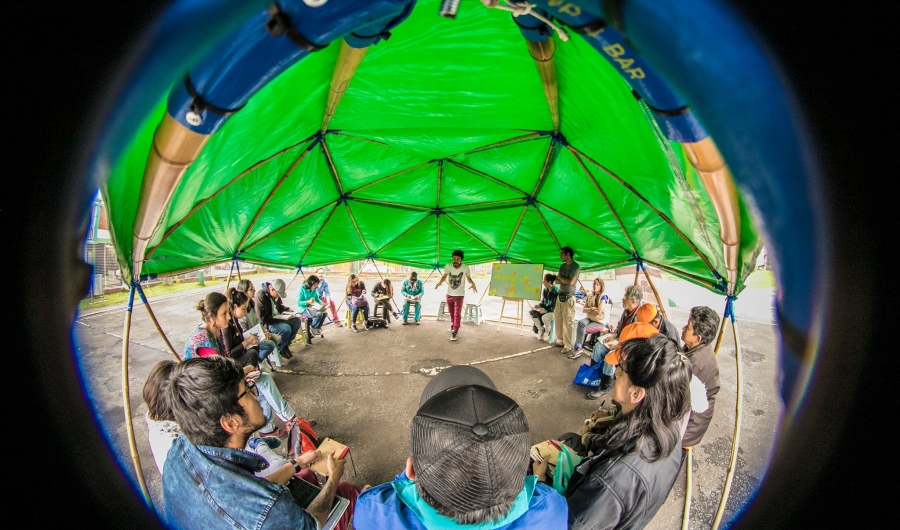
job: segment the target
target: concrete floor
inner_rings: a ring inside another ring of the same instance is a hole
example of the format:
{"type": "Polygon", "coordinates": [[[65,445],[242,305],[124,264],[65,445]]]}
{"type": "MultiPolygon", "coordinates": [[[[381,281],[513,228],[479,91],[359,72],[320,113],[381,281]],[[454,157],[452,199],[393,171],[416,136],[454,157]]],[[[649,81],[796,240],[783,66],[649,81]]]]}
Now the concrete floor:
{"type": "MultiPolygon", "coordinates": [[[[392,324],[390,328],[356,333],[327,324],[324,328],[325,338],[292,347],[295,355],[273,379],[301,417],[318,419],[317,433],[350,445],[357,474],[347,465],[345,479],[360,485],[387,482],[402,469],[409,452],[408,426],[428,377],[421,372],[456,364],[475,364],[492,378],[499,389],[522,405],[530,424],[534,443],[577,429],[598,403],[584,399],[586,389],[572,385],[575,372],[585,358],[573,361],[557,353],[561,350],[536,340],[528,324],[523,334],[509,325],[464,323],[457,342],[449,342],[448,321],[436,322],[433,316],[424,318],[420,326],[392,324]]],[[[736,304],[742,348],[743,418],[737,468],[724,520],[734,517],[751,499],[763,477],[783,408],[776,392],[776,332],[772,307],[772,290],[746,290],[736,304]]],[[[123,413],[121,360],[124,308],[118,305],[79,315],[76,326],[77,356],[84,375],[86,388],[113,448],[128,473],[133,476],[123,413]]],[[[717,397],[715,417],[702,443],[694,449],[691,528],[709,529],[719,501],[731,452],[735,411],[736,377],[734,338],[729,325],[719,357],[721,389],[717,397]]],[[[131,410],[142,467],[155,506],[162,507],[160,478],[149,449],[141,392],[147,373],[157,361],[172,358],[144,309],[137,303],[132,320],[129,371],[131,410]]],[[[177,352],[181,353],[186,336],[201,322],[195,303],[212,289],[208,288],[149,300],[153,310],[177,352]]],[[[669,318],[679,328],[685,324],[690,306],[706,304],[721,312],[725,298],[683,281],[668,281],[666,287],[667,295],[678,307],[668,307],[669,318]]],[[[684,466],[667,501],[647,528],[675,529],[681,526],[685,489],[684,466]]],[[[434,291],[435,276],[427,284],[422,313],[435,316],[445,288],[434,291]]],[[[486,296],[483,302],[484,317],[496,320],[500,312],[501,299],[486,296]]],[[[614,280],[606,283],[611,300],[621,300],[622,287],[614,280]]],[[[489,279],[477,279],[479,295],[468,293],[467,302],[476,302],[489,279]]],[[[294,305],[300,284],[296,281],[288,292],[287,305],[294,305]]],[[[341,292],[345,279],[328,277],[333,292],[341,292]]],[[[614,323],[622,311],[618,302],[611,313],[614,323]]],[[[506,316],[515,312],[507,306],[506,316]]]]}

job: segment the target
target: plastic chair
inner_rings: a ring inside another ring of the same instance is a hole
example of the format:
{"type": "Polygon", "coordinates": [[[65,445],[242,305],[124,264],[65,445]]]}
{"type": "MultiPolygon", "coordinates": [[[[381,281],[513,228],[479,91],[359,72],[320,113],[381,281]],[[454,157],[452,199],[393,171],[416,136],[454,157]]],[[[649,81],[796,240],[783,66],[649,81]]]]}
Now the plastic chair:
{"type": "Polygon", "coordinates": [[[477,325],[481,324],[483,320],[483,316],[481,306],[480,304],[466,304],[464,313],[463,322],[473,322],[477,325]]]}
{"type": "Polygon", "coordinates": [[[447,316],[446,309],[446,301],[441,301],[440,304],[438,311],[437,318],[436,320],[440,321],[444,319],[445,316],[447,316]]]}

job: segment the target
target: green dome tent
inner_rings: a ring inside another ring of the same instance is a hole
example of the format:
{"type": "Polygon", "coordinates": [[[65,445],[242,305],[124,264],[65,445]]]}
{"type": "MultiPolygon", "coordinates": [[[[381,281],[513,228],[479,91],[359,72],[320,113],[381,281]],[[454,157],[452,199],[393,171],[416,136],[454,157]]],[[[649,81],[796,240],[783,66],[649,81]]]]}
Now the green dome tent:
{"type": "Polygon", "coordinates": [[[324,121],[332,76],[342,43],[338,41],[300,61],[263,87],[213,135],[181,178],[147,243],[141,270],[136,272],[133,235],[142,183],[155,131],[166,115],[165,97],[138,129],[102,189],[122,270],[132,275],[174,273],[238,259],[257,264],[294,268],[369,258],[426,268],[444,265],[455,248],[465,249],[469,263],[500,261],[558,264],[560,246],[572,246],[584,270],[609,269],[640,260],[710,289],[740,291],[755,262],[760,244],[743,202],[737,197],[736,271],[728,275],[720,221],[712,198],[688,159],[684,145],[665,139],[646,104],[638,100],[621,75],[582,39],[556,40],[555,71],[558,89],[559,130],[555,126],[538,70],[510,14],[495,10],[471,10],[452,20],[439,17],[436,2],[420,1],[408,19],[392,30],[390,39],[368,49],[332,119],[324,121]]]}

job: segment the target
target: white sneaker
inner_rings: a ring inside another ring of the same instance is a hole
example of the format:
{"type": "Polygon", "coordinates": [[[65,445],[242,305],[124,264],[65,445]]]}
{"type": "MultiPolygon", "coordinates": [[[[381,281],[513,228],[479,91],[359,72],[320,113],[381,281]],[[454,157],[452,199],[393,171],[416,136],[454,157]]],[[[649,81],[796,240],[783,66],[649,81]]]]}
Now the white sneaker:
{"type": "Polygon", "coordinates": [[[451,333],[451,337],[450,340],[452,341],[456,341],[457,339],[457,333],[451,333]]]}

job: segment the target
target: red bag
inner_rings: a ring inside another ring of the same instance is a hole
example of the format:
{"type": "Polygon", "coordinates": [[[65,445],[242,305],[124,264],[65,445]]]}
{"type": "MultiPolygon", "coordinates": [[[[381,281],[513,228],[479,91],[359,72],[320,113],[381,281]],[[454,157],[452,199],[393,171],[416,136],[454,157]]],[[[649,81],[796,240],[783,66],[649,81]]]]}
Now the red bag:
{"type": "Polygon", "coordinates": [[[301,446],[301,454],[311,451],[313,451],[317,449],[321,443],[312,427],[307,421],[298,416],[296,419],[298,423],[298,428],[300,436],[301,446]]]}

